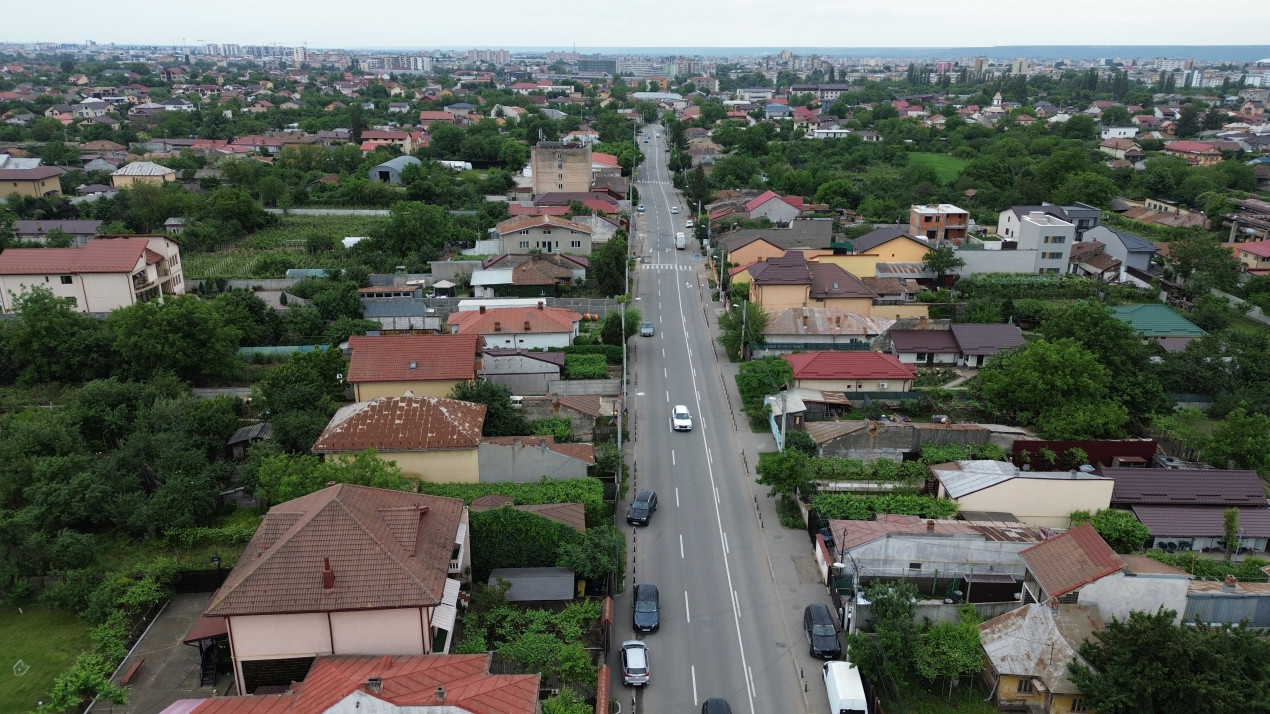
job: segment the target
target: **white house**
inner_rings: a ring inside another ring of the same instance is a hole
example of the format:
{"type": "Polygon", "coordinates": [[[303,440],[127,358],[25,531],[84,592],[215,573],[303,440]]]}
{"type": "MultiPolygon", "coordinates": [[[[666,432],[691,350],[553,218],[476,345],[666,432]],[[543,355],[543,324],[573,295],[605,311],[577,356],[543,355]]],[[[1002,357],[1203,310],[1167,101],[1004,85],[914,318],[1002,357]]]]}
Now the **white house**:
{"type": "Polygon", "coordinates": [[[112,238],[98,237],[82,247],[52,248],[9,248],[0,253],[0,301],[5,312],[14,311],[14,298],[36,287],[48,288],[56,297],[67,298],[78,312],[104,313],[139,302],[183,294],[184,289],[178,243],[167,236],[154,235],[112,238]]]}
{"type": "Polygon", "coordinates": [[[548,307],[541,301],[533,307],[488,308],[481,306],[477,311],[463,311],[452,313],[447,320],[453,333],[477,333],[485,338],[485,346],[490,349],[526,349],[564,347],[571,345],[578,334],[582,315],[565,309],[548,307]]]}

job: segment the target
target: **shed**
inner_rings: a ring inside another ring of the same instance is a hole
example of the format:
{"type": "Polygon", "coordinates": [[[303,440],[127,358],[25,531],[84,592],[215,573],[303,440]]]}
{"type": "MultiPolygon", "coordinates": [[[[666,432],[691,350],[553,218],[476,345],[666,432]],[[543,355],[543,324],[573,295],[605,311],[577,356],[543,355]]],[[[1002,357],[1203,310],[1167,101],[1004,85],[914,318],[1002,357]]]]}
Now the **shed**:
{"type": "Polygon", "coordinates": [[[490,587],[496,587],[500,578],[509,581],[512,585],[506,593],[506,599],[510,602],[527,602],[568,601],[573,599],[575,591],[575,574],[571,569],[559,567],[539,567],[537,568],[501,568],[492,570],[488,583],[490,587]]]}
{"type": "Polygon", "coordinates": [[[422,164],[420,160],[411,156],[399,156],[368,169],[368,178],[372,181],[397,184],[402,183],[401,174],[406,167],[413,165],[418,166],[422,164]]]}
{"type": "Polygon", "coordinates": [[[246,458],[246,452],[252,443],[272,438],[271,426],[268,421],[239,428],[226,443],[231,456],[234,460],[242,460],[246,458]]]}
{"type": "Polygon", "coordinates": [[[968,602],[976,603],[997,602],[1011,602],[1015,601],[1020,590],[1020,586],[1014,576],[1006,573],[968,573],[962,575],[958,582],[958,588],[965,596],[968,602]]]}

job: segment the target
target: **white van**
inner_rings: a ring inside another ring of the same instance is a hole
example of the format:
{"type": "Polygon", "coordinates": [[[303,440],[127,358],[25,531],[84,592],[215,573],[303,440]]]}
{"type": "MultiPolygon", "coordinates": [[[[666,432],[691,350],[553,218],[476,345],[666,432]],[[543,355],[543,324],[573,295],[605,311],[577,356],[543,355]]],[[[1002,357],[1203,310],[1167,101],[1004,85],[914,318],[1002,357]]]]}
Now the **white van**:
{"type": "Polygon", "coordinates": [[[823,666],[823,674],[831,714],[868,714],[868,707],[863,685],[858,668],[846,661],[828,661],[823,666]]]}
{"type": "Polygon", "coordinates": [[[686,248],[687,244],[686,235],[682,232],[677,232],[675,237],[676,243],[676,249],[682,250],[686,248]]]}

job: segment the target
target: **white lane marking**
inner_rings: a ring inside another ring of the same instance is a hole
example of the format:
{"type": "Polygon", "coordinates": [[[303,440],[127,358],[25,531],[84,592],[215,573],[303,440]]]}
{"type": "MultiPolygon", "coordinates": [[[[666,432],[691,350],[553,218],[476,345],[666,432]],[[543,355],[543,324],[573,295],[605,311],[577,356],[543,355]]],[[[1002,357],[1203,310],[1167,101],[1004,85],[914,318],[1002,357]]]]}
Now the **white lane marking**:
{"type": "Polygon", "coordinates": [[[667,389],[666,392],[666,402],[669,403],[670,401],[669,395],[669,391],[667,389]]]}
{"type": "Polygon", "coordinates": [[[730,554],[730,549],[728,540],[726,532],[725,534],[724,532],[723,539],[725,554],[730,554]]]}
{"type": "Polygon", "coordinates": [[[679,536],[679,542],[681,554],[681,559],[684,559],[685,557],[683,538],[682,533],[679,536]]]}
{"type": "Polygon", "coordinates": [[[679,491],[678,487],[675,487],[675,496],[676,508],[680,507],[679,495],[679,491]]]}
{"type": "Polygon", "coordinates": [[[713,463],[712,454],[711,450],[707,448],[706,452],[707,454],[707,458],[709,463],[713,463]]]}
{"type": "Polygon", "coordinates": [[[747,671],[750,693],[750,697],[756,697],[756,688],[753,675],[751,668],[747,667],[747,671]]]}
{"type": "Polygon", "coordinates": [[[732,591],[732,598],[734,606],[738,610],[740,609],[739,602],[739,595],[736,591],[732,591]]]}
{"type": "Polygon", "coordinates": [[[716,486],[714,489],[714,493],[716,505],[720,504],[721,503],[719,490],[716,486]]]}
{"type": "Polygon", "coordinates": [[[688,593],[685,589],[684,595],[685,601],[685,608],[686,622],[690,623],[690,615],[689,604],[688,593]]]}
{"type": "Polygon", "coordinates": [[[676,463],[676,459],[674,450],[671,451],[672,459],[672,466],[677,465],[676,463]]]}
{"type": "Polygon", "coordinates": [[[664,359],[665,357],[665,348],[662,348],[662,355],[664,359]]]}
{"type": "Polygon", "coordinates": [[[667,368],[664,367],[663,369],[664,375],[664,379],[667,379],[668,381],[668,373],[667,368]]]}
{"type": "Polygon", "coordinates": [[[691,672],[693,695],[693,706],[695,707],[698,702],[697,687],[695,677],[695,665],[691,665],[691,672]]]}

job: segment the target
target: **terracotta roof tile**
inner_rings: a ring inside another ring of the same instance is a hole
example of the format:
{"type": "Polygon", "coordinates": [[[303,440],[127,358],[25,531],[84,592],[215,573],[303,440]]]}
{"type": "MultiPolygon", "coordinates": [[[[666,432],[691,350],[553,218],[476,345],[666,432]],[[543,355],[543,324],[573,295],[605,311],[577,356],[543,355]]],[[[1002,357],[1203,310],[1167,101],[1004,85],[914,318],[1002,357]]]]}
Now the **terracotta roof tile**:
{"type": "Polygon", "coordinates": [[[487,406],[480,404],[426,396],[404,397],[384,397],[347,406],[337,411],[313,446],[314,453],[356,452],[371,448],[387,452],[456,449],[474,449],[479,443],[487,406]]]}
{"type": "Polygon", "coordinates": [[[516,307],[487,309],[483,312],[476,310],[457,312],[451,314],[447,320],[459,334],[472,333],[481,335],[508,334],[523,332],[558,333],[572,333],[574,324],[581,321],[582,315],[565,309],[545,306],[540,303],[540,307],[516,307]],[[529,330],[524,330],[525,322],[529,323],[529,330]]]}
{"type": "Polygon", "coordinates": [[[271,508],[229,576],[208,605],[205,615],[218,616],[435,606],[441,603],[451,552],[457,537],[463,510],[462,500],[344,484],[339,484],[271,508]],[[327,558],[334,573],[334,590],[324,593],[323,570],[327,558]]]}
{"type": "Polygon", "coordinates": [[[0,253],[0,275],[34,275],[60,273],[104,273],[133,272],[147,247],[148,241],[144,239],[102,239],[90,241],[82,248],[9,248],[0,253]]]}
{"type": "Polygon", "coordinates": [[[1097,580],[1120,571],[1123,567],[1123,562],[1094,529],[1087,523],[1022,551],[1020,555],[1033,575],[1050,597],[1059,597],[1097,580]]]}
{"type": "Polygon", "coordinates": [[[914,379],[916,375],[914,366],[902,364],[896,356],[869,351],[843,352],[821,351],[783,355],[782,358],[790,364],[796,379],[914,379]]]}
{"type": "Polygon", "coordinates": [[[498,224],[497,229],[499,235],[506,235],[533,228],[542,226],[565,229],[582,233],[591,234],[593,230],[588,226],[553,215],[528,215],[509,219],[498,224]]]}
{"type": "Polygon", "coordinates": [[[347,380],[351,383],[394,381],[470,380],[475,378],[483,341],[475,334],[434,335],[354,336],[349,339],[349,348],[352,352],[347,380]]]}
{"type": "Polygon", "coordinates": [[[590,394],[592,395],[570,395],[560,396],[557,401],[562,408],[567,408],[592,417],[600,417],[602,408],[602,401],[599,395],[590,394]]]}

